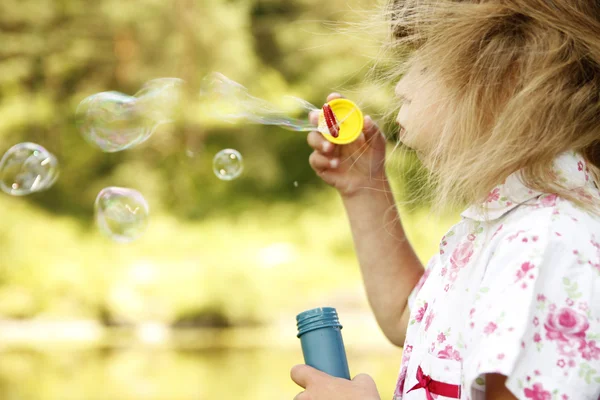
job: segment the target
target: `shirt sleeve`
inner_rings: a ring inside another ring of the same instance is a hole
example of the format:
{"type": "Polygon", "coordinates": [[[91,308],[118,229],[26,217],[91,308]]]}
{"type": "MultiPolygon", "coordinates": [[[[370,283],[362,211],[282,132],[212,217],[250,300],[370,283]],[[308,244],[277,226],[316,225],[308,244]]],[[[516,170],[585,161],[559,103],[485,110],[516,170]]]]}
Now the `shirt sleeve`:
{"type": "Polygon", "coordinates": [[[499,239],[487,265],[484,279],[468,319],[466,328],[470,341],[469,355],[464,364],[464,385],[470,392],[474,389],[483,389],[485,383],[484,374],[495,373],[507,376],[506,387],[519,399],[559,400],[580,399],[598,400],[600,393],[600,244],[600,233],[587,230],[584,225],[572,222],[560,225],[553,223],[527,230],[507,232],[499,239]]]}

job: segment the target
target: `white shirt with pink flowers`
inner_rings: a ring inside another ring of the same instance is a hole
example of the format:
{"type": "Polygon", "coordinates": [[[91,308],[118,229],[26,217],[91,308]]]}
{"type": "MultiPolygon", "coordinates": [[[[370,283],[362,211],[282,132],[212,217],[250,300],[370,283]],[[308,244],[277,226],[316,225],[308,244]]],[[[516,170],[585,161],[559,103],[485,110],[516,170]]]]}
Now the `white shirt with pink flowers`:
{"type": "MultiPolygon", "coordinates": [[[[488,212],[484,215],[474,206],[463,212],[461,222],[452,227],[441,240],[439,252],[429,263],[425,274],[409,298],[411,313],[400,373],[393,400],[439,399],[485,399],[485,376],[491,372],[507,376],[506,387],[519,399],[549,400],[600,399],[600,219],[555,195],[535,192],[525,187],[516,172],[490,193],[484,207],[488,212]]],[[[555,168],[558,178],[578,194],[600,200],[600,193],[590,178],[585,160],[578,153],[568,152],[557,158],[555,168]]]]}

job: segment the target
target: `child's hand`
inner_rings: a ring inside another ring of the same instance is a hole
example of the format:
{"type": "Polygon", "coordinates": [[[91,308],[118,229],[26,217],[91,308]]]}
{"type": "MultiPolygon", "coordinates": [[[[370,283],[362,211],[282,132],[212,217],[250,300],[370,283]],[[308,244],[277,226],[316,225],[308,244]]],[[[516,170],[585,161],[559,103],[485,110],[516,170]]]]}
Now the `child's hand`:
{"type": "Polygon", "coordinates": [[[291,371],[291,377],[294,382],[306,390],[297,395],[293,400],[380,400],[376,385],[372,378],[365,374],[358,375],[351,381],[345,379],[333,377],[306,365],[296,365],[291,371]]]}
{"type": "MultiPolygon", "coordinates": [[[[385,179],[384,165],[385,159],[385,138],[371,118],[367,115],[364,119],[364,126],[363,131],[357,140],[352,143],[344,145],[336,145],[328,141],[316,130],[309,133],[307,140],[309,144],[314,150],[309,159],[310,165],[324,181],[338,190],[342,196],[351,196],[362,189],[379,188],[385,179]]],[[[313,111],[310,115],[310,121],[316,126],[318,122],[319,111],[313,111]]],[[[327,97],[328,102],[342,96],[334,93],[327,97]]]]}

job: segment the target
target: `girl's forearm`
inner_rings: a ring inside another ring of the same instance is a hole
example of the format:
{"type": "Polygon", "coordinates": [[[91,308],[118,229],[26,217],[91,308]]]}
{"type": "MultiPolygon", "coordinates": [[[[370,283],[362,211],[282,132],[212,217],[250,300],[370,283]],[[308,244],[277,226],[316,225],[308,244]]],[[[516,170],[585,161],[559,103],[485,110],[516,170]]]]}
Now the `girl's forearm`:
{"type": "Polygon", "coordinates": [[[402,347],[405,337],[408,312],[407,301],[409,295],[424,272],[424,268],[406,237],[390,187],[386,178],[382,176],[377,187],[363,190],[343,199],[351,227],[356,251],[360,266],[368,299],[377,321],[384,334],[394,344],[402,347]]]}

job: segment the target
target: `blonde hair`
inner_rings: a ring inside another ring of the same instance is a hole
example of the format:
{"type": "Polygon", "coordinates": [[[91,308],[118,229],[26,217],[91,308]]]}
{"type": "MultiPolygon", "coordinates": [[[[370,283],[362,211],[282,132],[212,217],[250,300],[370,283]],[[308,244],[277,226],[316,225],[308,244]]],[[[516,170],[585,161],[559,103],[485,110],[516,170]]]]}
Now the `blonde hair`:
{"type": "Polygon", "coordinates": [[[461,1],[439,0],[395,0],[387,10],[392,30],[391,46],[404,61],[396,65],[395,72],[400,75],[416,62],[440,88],[440,98],[434,100],[442,105],[448,116],[432,150],[419,156],[427,168],[435,192],[434,205],[436,209],[448,206],[483,203],[489,191],[513,172],[522,170],[524,183],[531,188],[543,192],[556,194],[594,213],[600,213],[598,202],[563,185],[552,173],[553,160],[561,153],[571,150],[581,152],[585,157],[593,179],[599,184],[600,168],[600,4],[594,0],[479,0],[461,1]]]}

